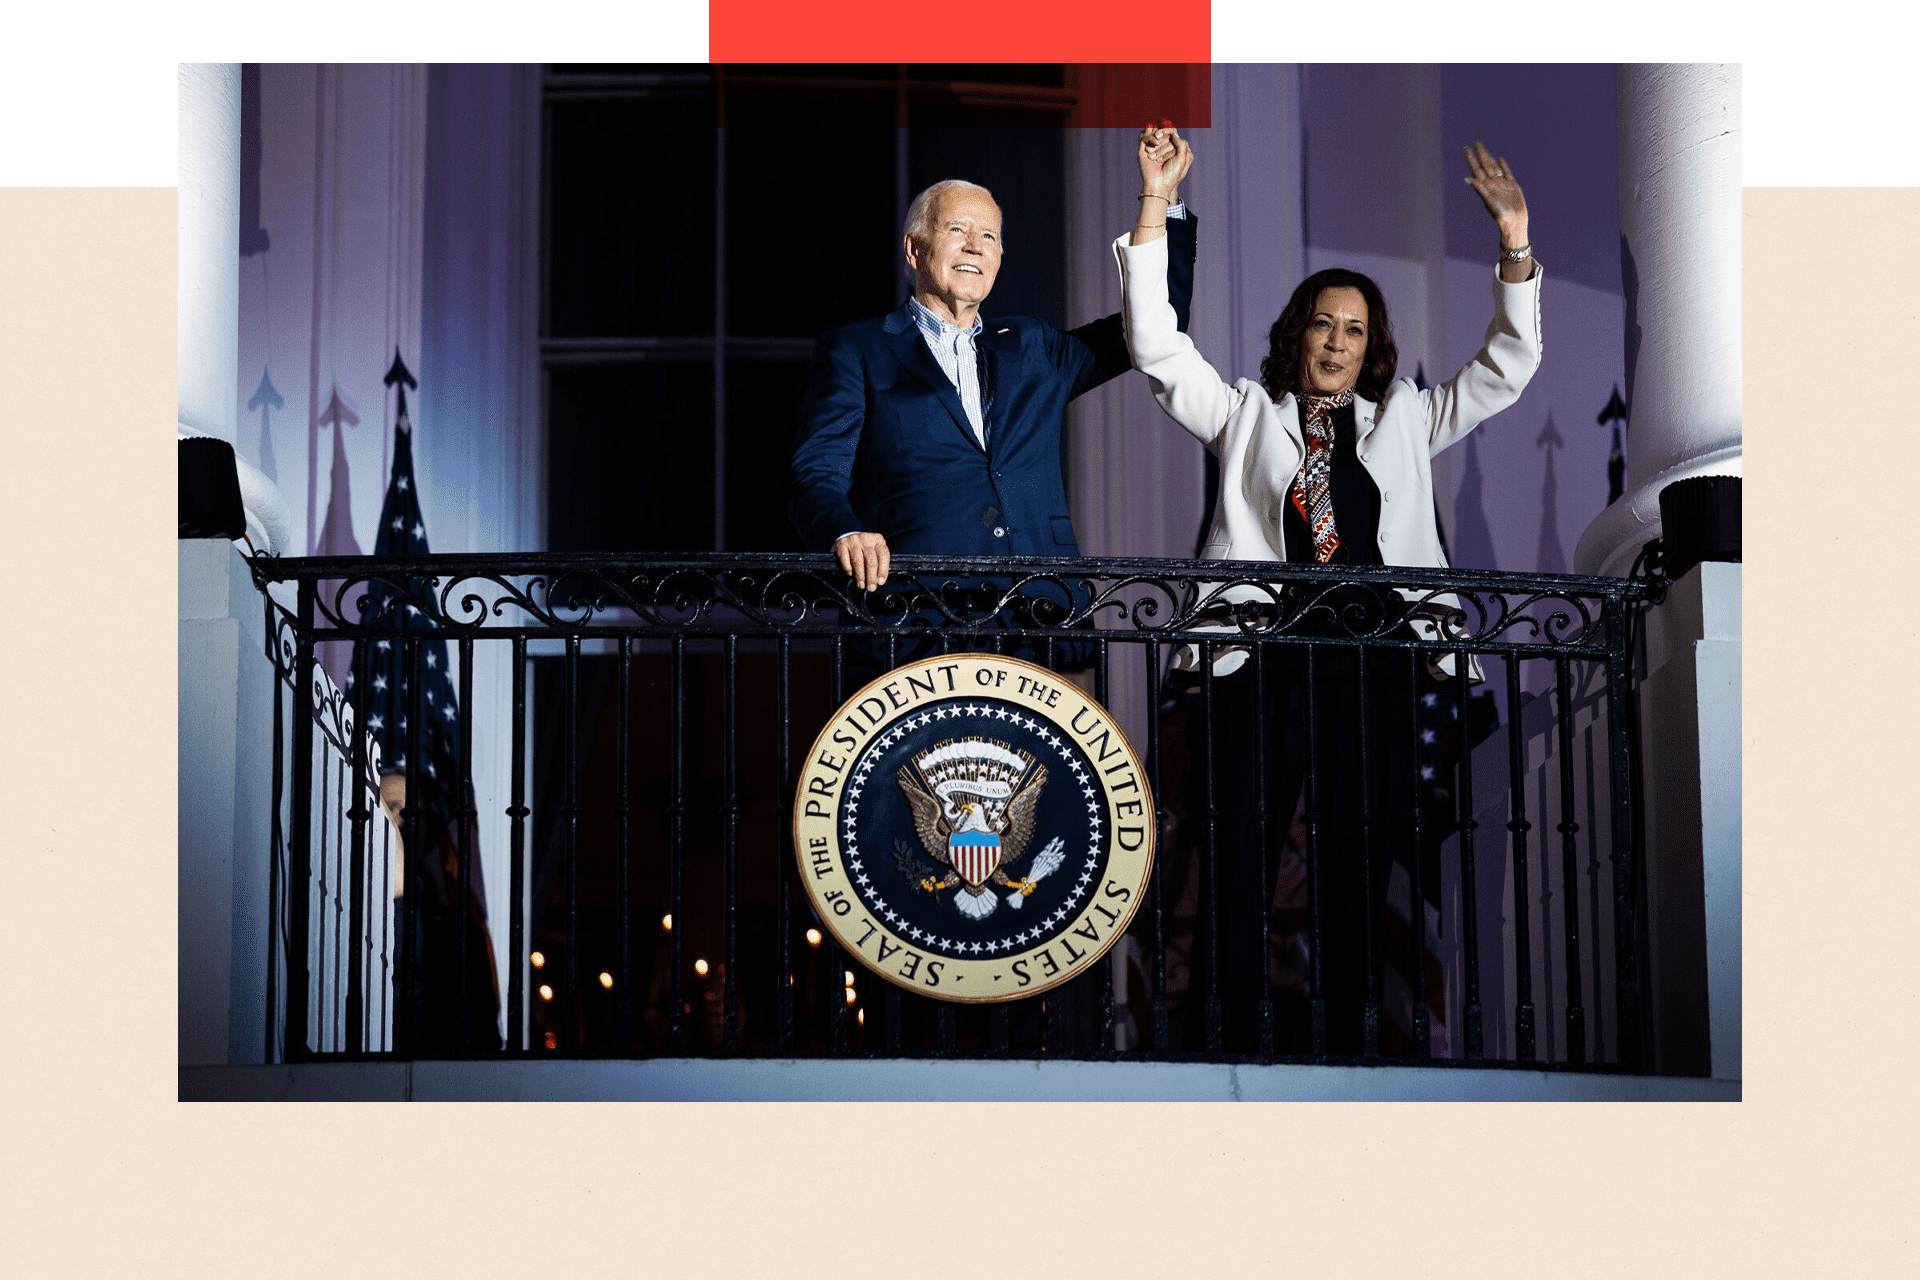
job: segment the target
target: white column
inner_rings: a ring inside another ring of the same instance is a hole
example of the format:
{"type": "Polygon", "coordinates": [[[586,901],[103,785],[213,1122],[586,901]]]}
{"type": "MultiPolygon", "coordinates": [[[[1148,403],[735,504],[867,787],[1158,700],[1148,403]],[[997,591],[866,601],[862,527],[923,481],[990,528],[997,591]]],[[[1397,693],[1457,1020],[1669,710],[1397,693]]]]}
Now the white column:
{"type": "MultiPolygon", "coordinates": [[[[262,663],[257,614],[233,549],[219,538],[179,542],[178,889],[178,1036],[182,1065],[230,1061],[235,855],[240,842],[236,754],[241,740],[243,665],[249,658],[262,663]]],[[[178,415],[180,428],[233,441],[237,414],[233,391],[236,374],[240,80],[238,65],[182,65],[179,70],[178,415]]]]}
{"type": "Polygon", "coordinates": [[[178,243],[178,336],[179,422],[193,431],[233,442],[238,411],[233,392],[237,380],[240,99],[239,64],[183,64],[179,66],[178,243]]]}
{"type": "MultiPolygon", "coordinates": [[[[264,654],[263,605],[236,545],[217,538],[179,541],[177,784],[178,1047],[181,1065],[261,1061],[264,1039],[273,672],[264,654]]],[[[236,65],[182,65],[179,72],[178,243],[178,430],[234,441],[238,417],[240,68],[236,65]]],[[[236,455],[249,537],[259,551],[290,550],[290,522],[276,486],[236,455]]]]}
{"type": "Polygon", "coordinates": [[[1741,474],[1741,145],[1740,68],[1736,65],[1669,64],[1620,66],[1617,87],[1629,419],[1626,492],[1583,533],[1574,557],[1577,572],[1624,575],[1647,540],[1660,534],[1658,494],[1673,481],[1697,475],[1741,474]]]}

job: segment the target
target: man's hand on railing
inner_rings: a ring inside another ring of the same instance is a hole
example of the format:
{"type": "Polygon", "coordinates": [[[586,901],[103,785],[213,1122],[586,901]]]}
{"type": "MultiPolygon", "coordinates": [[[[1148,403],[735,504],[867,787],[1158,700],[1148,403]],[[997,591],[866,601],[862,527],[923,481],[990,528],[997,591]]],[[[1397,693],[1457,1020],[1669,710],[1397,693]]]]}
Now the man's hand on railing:
{"type": "Polygon", "coordinates": [[[869,590],[885,584],[890,566],[890,553],[885,539],[881,534],[869,532],[858,532],[845,535],[835,542],[833,550],[840,567],[853,578],[856,586],[864,590],[869,590]]]}

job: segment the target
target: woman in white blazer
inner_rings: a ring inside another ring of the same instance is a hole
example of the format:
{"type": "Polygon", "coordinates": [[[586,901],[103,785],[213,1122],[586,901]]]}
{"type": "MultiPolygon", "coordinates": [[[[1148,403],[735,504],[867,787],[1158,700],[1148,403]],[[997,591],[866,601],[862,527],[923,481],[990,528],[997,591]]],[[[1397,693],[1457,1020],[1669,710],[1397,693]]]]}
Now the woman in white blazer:
{"type": "MultiPolygon", "coordinates": [[[[1225,382],[1175,324],[1165,288],[1164,208],[1192,154],[1169,129],[1142,136],[1147,180],[1135,229],[1116,241],[1130,351],[1166,412],[1220,460],[1219,496],[1202,558],[1445,567],[1435,512],[1430,458],[1518,398],[1540,361],[1540,271],[1531,256],[1527,204],[1509,165],[1479,144],[1467,149],[1467,180],[1498,227],[1500,245],[1492,320],[1480,352],[1450,379],[1426,391],[1395,377],[1397,357],[1385,301],[1372,279],[1340,268],[1317,273],[1299,285],[1274,325],[1259,378],[1225,382]]],[[[1414,780],[1422,749],[1413,742],[1413,698],[1452,667],[1450,655],[1432,654],[1428,671],[1413,671],[1405,650],[1377,649],[1362,669],[1349,646],[1318,646],[1311,690],[1298,646],[1279,647],[1268,659],[1266,706],[1255,700],[1244,648],[1221,645],[1215,660],[1215,802],[1227,822],[1220,876],[1227,945],[1220,982],[1228,1050],[1269,1014],[1266,975],[1258,953],[1259,887],[1273,884],[1251,856],[1231,856],[1259,844],[1257,814],[1263,797],[1271,831],[1285,831],[1306,781],[1306,698],[1312,695],[1315,727],[1315,887],[1320,940],[1315,994],[1323,999],[1328,1050],[1335,1054],[1379,1051],[1378,907],[1391,860],[1410,863],[1414,780]],[[1249,749],[1258,716],[1266,721],[1268,776],[1256,777],[1249,749]]],[[[1431,620],[1366,587],[1332,593],[1291,632],[1346,637],[1352,617],[1369,616],[1361,631],[1397,639],[1436,638],[1431,620]]],[[[1281,1001],[1271,1010],[1282,1045],[1292,1018],[1304,1034],[1312,1006],[1281,1001]]],[[[1273,600],[1258,588],[1236,588],[1223,598],[1273,600]]]]}

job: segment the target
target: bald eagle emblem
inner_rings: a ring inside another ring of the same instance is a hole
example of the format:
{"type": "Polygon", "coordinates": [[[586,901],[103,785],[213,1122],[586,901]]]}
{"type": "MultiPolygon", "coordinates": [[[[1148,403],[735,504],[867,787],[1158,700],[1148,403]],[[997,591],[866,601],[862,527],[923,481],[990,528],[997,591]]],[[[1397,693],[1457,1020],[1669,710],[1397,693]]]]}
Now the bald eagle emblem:
{"type": "Polygon", "coordinates": [[[1022,858],[1033,831],[1034,812],[1048,772],[1029,752],[975,736],[946,741],[921,752],[898,771],[897,782],[908,801],[920,843],[938,866],[928,866],[914,855],[905,841],[896,841],[896,858],[908,881],[927,893],[938,893],[959,885],[952,902],[964,915],[979,921],[994,912],[999,898],[990,886],[1006,886],[1008,904],[1017,909],[1040,881],[1063,861],[1063,842],[1056,838],[1043,849],[1024,879],[1010,878],[1006,871],[1022,858]]]}

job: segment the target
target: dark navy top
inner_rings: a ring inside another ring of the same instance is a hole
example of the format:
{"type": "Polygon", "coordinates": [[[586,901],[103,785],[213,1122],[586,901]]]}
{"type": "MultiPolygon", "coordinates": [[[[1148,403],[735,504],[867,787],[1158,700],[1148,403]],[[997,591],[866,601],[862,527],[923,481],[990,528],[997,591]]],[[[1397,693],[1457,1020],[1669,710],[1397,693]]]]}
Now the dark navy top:
{"type": "MultiPolygon", "coordinates": [[[[1334,443],[1330,482],[1335,529],[1340,542],[1330,564],[1382,564],[1377,537],[1381,502],[1378,487],[1358,458],[1355,450],[1356,432],[1354,407],[1351,402],[1331,412],[1334,443]]],[[[1288,562],[1316,564],[1312,533],[1294,503],[1294,487],[1288,489],[1282,520],[1286,558],[1288,562]]]]}

